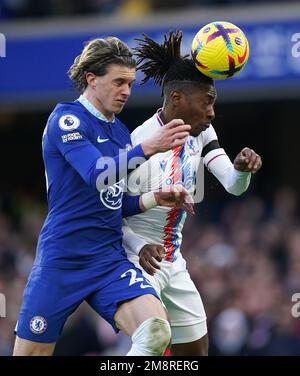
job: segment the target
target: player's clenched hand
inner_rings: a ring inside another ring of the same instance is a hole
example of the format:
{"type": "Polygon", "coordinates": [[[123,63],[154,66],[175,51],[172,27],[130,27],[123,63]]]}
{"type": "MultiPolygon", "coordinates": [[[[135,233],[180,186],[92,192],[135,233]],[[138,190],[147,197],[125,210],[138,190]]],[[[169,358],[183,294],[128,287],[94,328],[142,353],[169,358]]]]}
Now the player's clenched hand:
{"type": "Polygon", "coordinates": [[[159,245],[158,245],[149,244],[144,246],[141,250],[139,254],[139,258],[140,256],[139,262],[141,266],[148,274],[153,275],[156,273],[157,269],[160,269],[158,262],[161,262],[163,259],[165,254],[165,250],[163,246],[159,245]]]}
{"type": "Polygon", "coordinates": [[[164,152],[178,146],[183,145],[186,141],[190,131],[191,127],[190,125],[184,124],[183,120],[179,119],[175,119],[160,128],[153,136],[145,140],[141,145],[145,155],[150,156],[156,153],[160,152],[164,152]]]}
{"type": "Polygon", "coordinates": [[[180,207],[184,209],[187,213],[191,214],[195,214],[193,208],[194,202],[192,197],[186,189],[183,186],[180,185],[176,186],[169,186],[170,191],[162,191],[154,192],[155,200],[159,206],[176,207],[180,207]]]}
{"type": "Polygon", "coordinates": [[[239,171],[244,172],[248,172],[255,173],[260,169],[262,165],[262,161],[260,156],[253,150],[247,147],[245,147],[236,157],[234,161],[234,168],[239,171]]]}

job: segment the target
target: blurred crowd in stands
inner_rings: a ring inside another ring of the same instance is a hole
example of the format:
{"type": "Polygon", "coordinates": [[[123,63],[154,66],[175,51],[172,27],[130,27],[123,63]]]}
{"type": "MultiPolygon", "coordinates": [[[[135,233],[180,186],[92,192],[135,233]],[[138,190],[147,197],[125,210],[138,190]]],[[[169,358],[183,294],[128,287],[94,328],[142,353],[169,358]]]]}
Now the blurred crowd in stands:
{"type": "MultiPolygon", "coordinates": [[[[207,312],[211,355],[300,355],[300,318],[292,316],[292,295],[300,292],[300,242],[299,199],[295,191],[289,188],[282,188],[277,190],[269,202],[257,196],[249,195],[232,199],[223,203],[205,201],[197,207],[198,216],[188,217],[185,229],[182,251],[187,261],[190,273],[201,294],[207,312]]],[[[10,200],[0,197],[0,292],[5,294],[7,306],[7,318],[0,318],[0,355],[10,355],[14,339],[13,330],[17,319],[23,289],[34,258],[37,237],[47,209],[30,198],[22,196],[10,200]]],[[[124,355],[130,347],[130,340],[123,334],[116,335],[108,324],[98,316],[84,303],[80,308],[67,322],[63,335],[56,348],[56,355],[124,355]]]]}
{"type": "MultiPolygon", "coordinates": [[[[220,5],[244,5],[252,3],[262,3],[258,0],[183,0],[102,0],[13,0],[0,0],[0,19],[29,18],[34,18],[60,16],[82,15],[89,14],[107,14],[137,15],[141,16],[153,12],[162,10],[187,9],[190,7],[215,6],[220,5]]],[[[263,2],[270,2],[274,3],[282,0],[263,0],[263,2]]]]}

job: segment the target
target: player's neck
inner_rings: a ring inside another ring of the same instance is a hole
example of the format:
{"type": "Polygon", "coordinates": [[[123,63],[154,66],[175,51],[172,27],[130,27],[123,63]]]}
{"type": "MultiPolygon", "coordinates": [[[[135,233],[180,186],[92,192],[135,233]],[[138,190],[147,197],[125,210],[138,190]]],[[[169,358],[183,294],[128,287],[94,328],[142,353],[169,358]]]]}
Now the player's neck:
{"type": "Polygon", "coordinates": [[[109,121],[111,121],[114,119],[114,115],[110,113],[107,113],[107,111],[105,111],[99,100],[87,90],[83,93],[83,95],[96,109],[97,110],[109,121]]]}
{"type": "Polygon", "coordinates": [[[164,123],[162,124],[166,124],[175,118],[171,116],[173,115],[171,115],[166,107],[163,107],[160,113],[159,112],[159,116],[161,120],[164,123]]]}

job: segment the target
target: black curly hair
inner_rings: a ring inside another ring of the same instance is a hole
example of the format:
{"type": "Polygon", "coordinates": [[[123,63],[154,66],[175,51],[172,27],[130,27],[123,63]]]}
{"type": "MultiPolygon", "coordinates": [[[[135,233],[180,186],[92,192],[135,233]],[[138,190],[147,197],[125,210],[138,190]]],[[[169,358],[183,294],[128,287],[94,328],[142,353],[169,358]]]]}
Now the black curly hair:
{"type": "Polygon", "coordinates": [[[188,55],[182,56],[180,51],[183,34],[181,30],[171,31],[168,35],[164,35],[164,42],[160,45],[145,34],[143,34],[143,38],[137,38],[139,45],[133,49],[135,55],[137,59],[137,64],[138,70],[143,71],[144,77],[141,83],[145,84],[148,80],[153,79],[155,84],[157,84],[162,87],[162,93],[166,94],[172,89],[177,89],[185,84],[193,85],[198,87],[210,85],[214,85],[213,80],[210,78],[202,74],[195,66],[191,58],[188,58],[188,55]]]}

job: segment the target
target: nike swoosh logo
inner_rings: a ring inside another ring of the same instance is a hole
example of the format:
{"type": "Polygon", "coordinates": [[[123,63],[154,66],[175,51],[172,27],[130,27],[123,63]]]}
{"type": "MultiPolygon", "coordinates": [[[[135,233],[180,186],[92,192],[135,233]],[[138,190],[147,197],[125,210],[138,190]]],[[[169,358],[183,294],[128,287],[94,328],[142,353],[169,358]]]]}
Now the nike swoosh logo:
{"type": "Polygon", "coordinates": [[[149,285],[145,285],[142,283],[141,282],[140,286],[142,289],[150,287],[150,288],[153,286],[149,285]]]}
{"type": "Polygon", "coordinates": [[[101,139],[100,136],[98,136],[97,141],[98,143],[102,143],[108,141],[108,139],[101,139]]]}

